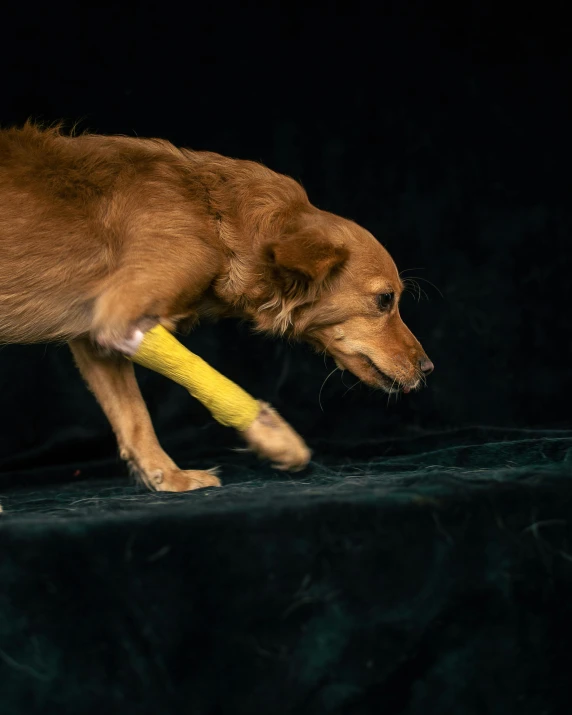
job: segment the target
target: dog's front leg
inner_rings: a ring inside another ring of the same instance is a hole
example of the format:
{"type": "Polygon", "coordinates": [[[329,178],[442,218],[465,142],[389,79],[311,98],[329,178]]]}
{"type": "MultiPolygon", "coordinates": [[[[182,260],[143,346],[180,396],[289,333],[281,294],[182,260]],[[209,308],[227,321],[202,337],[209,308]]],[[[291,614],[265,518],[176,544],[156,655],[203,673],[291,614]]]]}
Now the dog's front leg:
{"type": "MultiPolygon", "coordinates": [[[[163,345],[167,332],[159,340],[162,346],[158,346],[154,338],[144,351],[148,359],[142,361],[139,356],[141,348],[153,333],[151,329],[159,322],[164,323],[165,319],[160,319],[156,308],[167,303],[158,292],[153,300],[152,282],[146,291],[127,290],[125,286],[120,284],[102,294],[96,303],[91,333],[94,343],[110,353],[109,358],[120,353],[124,356],[118,359],[127,362],[127,357],[184,385],[194,394],[186,379],[182,380],[173,375],[173,370],[178,373],[183,372],[185,378],[189,378],[190,367],[185,364],[185,355],[180,355],[181,346],[172,336],[167,351],[163,345]],[[176,370],[165,363],[173,363],[173,354],[177,363],[176,370]]],[[[309,462],[311,454],[301,437],[267,403],[259,402],[257,414],[251,414],[251,424],[234,424],[225,418],[225,391],[216,395],[218,406],[215,416],[221,423],[236,427],[251,449],[259,455],[272,461],[278,469],[302,470],[309,462]]],[[[207,402],[212,404],[214,395],[208,388],[200,390],[207,402]]],[[[115,421],[96,391],[97,395],[113,426],[115,421]]],[[[155,444],[158,444],[150,423],[149,428],[155,444]]],[[[159,314],[166,315],[168,311],[160,310],[159,314]]],[[[90,348],[94,354],[94,359],[98,359],[94,349],[90,348]]]]}
{"type": "Polygon", "coordinates": [[[158,441],[146,406],[139,389],[132,364],[121,355],[101,355],[96,347],[86,339],[71,341],[70,346],[76,362],[90,389],[94,394],[111,424],[117,438],[120,454],[148,487],[155,490],[179,492],[210,486],[220,486],[220,481],[211,471],[191,470],[180,470],[170,457],[164,452],[158,441]]]}

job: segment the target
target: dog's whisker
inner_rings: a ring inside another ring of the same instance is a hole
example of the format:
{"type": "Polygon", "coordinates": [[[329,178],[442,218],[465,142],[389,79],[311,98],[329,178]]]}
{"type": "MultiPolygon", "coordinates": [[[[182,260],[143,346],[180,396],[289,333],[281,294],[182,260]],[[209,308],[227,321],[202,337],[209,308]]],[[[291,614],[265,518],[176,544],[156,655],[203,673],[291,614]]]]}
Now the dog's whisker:
{"type": "Polygon", "coordinates": [[[414,280],[418,281],[420,280],[425,282],[432,286],[439,294],[443,299],[445,297],[444,296],[440,289],[433,283],[429,280],[425,278],[417,276],[408,276],[406,280],[414,280]]]}
{"type": "Polygon", "coordinates": [[[419,300],[421,299],[421,295],[423,295],[427,301],[428,299],[429,301],[429,297],[427,293],[419,284],[417,280],[418,279],[412,279],[414,280],[418,290],[419,296],[419,300]]]}
{"type": "Polygon", "coordinates": [[[359,378],[355,383],[350,386],[343,394],[342,397],[343,397],[359,384],[361,381],[359,378]]]}
{"type": "Polygon", "coordinates": [[[399,273],[400,278],[404,273],[414,270],[425,270],[425,268],[423,267],[412,267],[414,268],[404,269],[399,272],[399,273]]]}
{"type": "Polygon", "coordinates": [[[421,299],[422,292],[427,300],[429,299],[427,293],[422,289],[417,281],[414,277],[410,277],[406,279],[408,285],[411,285],[417,292],[417,297],[418,303],[421,299]]]}
{"type": "Polygon", "coordinates": [[[327,375],[327,376],[324,380],[319,391],[318,400],[319,406],[323,413],[324,411],[321,401],[321,395],[324,387],[329,378],[340,368],[336,367],[327,375]]]}
{"type": "Polygon", "coordinates": [[[418,281],[414,278],[411,279],[414,281],[418,291],[418,302],[420,302],[422,296],[426,297],[424,298],[428,300],[429,300],[429,297],[425,290],[423,290],[418,281]]]}
{"type": "Polygon", "coordinates": [[[326,361],[326,357],[329,355],[328,350],[329,346],[333,340],[334,338],[334,336],[332,336],[325,347],[323,351],[324,359],[324,366],[327,367],[326,361]]]}
{"type": "Polygon", "coordinates": [[[417,300],[419,302],[421,298],[421,288],[418,282],[413,278],[407,278],[403,281],[407,290],[409,290],[417,300]]]}
{"type": "Polygon", "coordinates": [[[388,391],[387,407],[389,407],[391,395],[396,381],[396,379],[395,377],[390,388],[389,393],[388,391]]]}
{"type": "Polygon", "coordinates": [[[429,280],[422,277],[417,277],[418,280],[422,280],[430,285],[438,292],[440,296],[444,299],[444,296],[440,289],[433,283],[429,280]]]}

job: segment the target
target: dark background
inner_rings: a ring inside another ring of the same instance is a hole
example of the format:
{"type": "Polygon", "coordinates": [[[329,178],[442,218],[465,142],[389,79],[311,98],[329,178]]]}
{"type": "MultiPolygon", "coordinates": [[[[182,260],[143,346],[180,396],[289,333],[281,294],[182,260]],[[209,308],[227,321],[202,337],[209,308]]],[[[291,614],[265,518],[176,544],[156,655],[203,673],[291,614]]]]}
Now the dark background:
{"type": "MultiPolygon", "coordinates": [[[[230,322],[200,327],[186,343],[256,396],[269,400],[312,442],[380,438],[481,424],[498,428],[570,426],[569,397],[572,385],[570,319],[572,253],[570,249],[570,32],[565,6],[541,4],[535,10],[494,2],[446,4],[397,0],[369,8],[366,3],[271,3],[242,5],[143,3],[131,9],[49,6],[3,9],[0,125],[9,126],[32,118],[49,122],[61,119],[90,131],[166,138],[177,144],[255,160],[301,180],[315,205],[354,219],[373,232],[389,248],[399,267],[420,278],[429,300],[403,299],[402,314],[437,366],[426,391],[396,399],[358,385],[352,375],[333,375],[318,395],[332,364],[304,348],[252,335],[246,327],[230,322]]],[[[6,471],[46,464],[85,462],[115,455],[115,446],[107,424],[76,371],[65,346],[5,346],[0,353],[0,467],[6,471]]],[[[237,441],[178,387],[141,370],[141,382],[161,440],[173,454],[210,454],[237,441]]]]}

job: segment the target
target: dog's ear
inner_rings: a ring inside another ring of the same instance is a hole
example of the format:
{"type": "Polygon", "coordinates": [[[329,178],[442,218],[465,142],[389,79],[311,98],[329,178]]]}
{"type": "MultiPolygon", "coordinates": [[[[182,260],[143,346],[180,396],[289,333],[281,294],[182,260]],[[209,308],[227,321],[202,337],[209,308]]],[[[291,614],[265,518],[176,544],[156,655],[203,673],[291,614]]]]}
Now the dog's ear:
{"type": "Polygon", "coordinates": [[[269,243],[265,247],[265,259],[270,268],[287,282],[321,283],[344,265],[350,255],[345,247],[335,245],[326,239],[322,238],[317,238],[307,234],[295,233],[269,243]]]}

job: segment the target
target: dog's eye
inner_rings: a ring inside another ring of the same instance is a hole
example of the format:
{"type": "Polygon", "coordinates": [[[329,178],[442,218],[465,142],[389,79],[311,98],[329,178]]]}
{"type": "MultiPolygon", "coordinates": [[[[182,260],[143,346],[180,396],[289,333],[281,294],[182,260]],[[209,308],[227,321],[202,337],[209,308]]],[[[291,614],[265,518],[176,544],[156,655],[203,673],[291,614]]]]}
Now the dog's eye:
{"type": "Polygon", "coordinates": [[[390,309],[393,303],[394,299],[394,295],[393,291],[388,293],[384,293],[377,296],[377,304],[379,309],[383,311],[390,309]]]}

